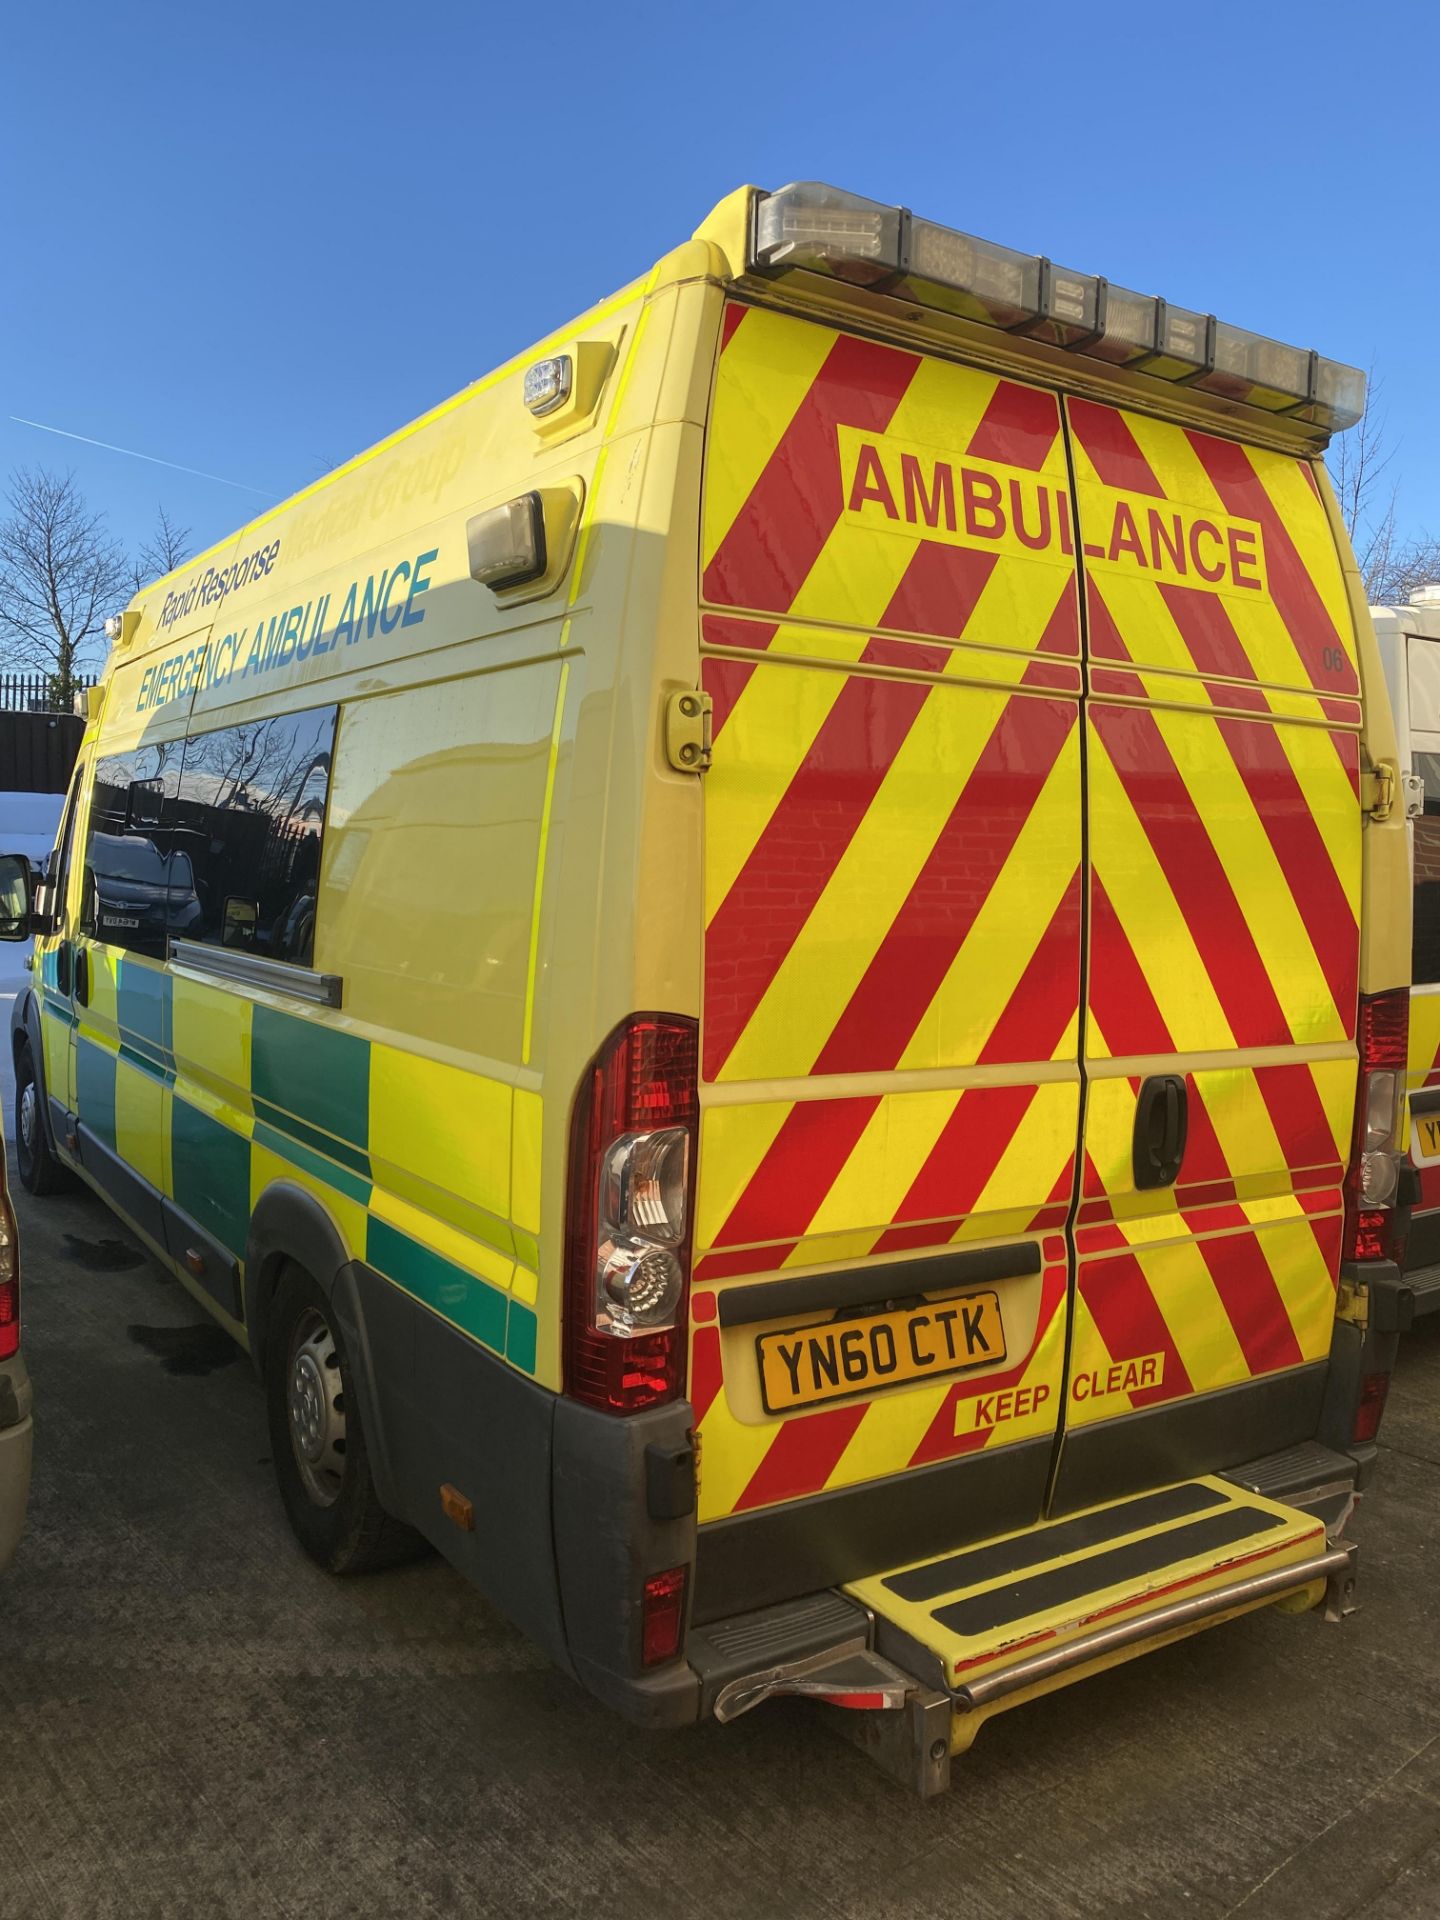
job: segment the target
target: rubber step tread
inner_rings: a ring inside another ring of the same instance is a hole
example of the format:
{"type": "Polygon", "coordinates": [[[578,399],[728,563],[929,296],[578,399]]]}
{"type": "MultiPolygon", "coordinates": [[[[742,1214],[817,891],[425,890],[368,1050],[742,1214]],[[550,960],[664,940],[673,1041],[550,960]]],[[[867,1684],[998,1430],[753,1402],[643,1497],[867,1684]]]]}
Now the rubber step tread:
{"type": "Polygon", "coordinates": [[[1440,1263],[1408,1272],[1404,1276],[1404,1282],[1411,1290],[1414,1297],[1416,1314],[1440,1310],[1440,1263]]]}
{"type": "Polygon", "coordinates": [[[959,1552],[952,1556],[887,1577],[884,1585],[903,1600],[922,1601],[1017,1574],[1060,1557],[1097,1548],[1126,1535],[1196,1515],[1226,1503],[1224,1493],[1199,1483],[1186,1483],[1090,1512],[1077,1517],[959,1552]]]}
{"type": "Polygon", "coordinates": [[[1141,1579],[1204,1554],[1217,1553],[1227,1547],[1275,1530],[1283,1524],[1279,1517],[1256,1507],[1236,1507],[1085,1557],[999,1589],[993,1588],[936,1610],[933,1617],[946,1629],[968,1636],[1003,1627],[1126,1581],[1141,1579]]]}

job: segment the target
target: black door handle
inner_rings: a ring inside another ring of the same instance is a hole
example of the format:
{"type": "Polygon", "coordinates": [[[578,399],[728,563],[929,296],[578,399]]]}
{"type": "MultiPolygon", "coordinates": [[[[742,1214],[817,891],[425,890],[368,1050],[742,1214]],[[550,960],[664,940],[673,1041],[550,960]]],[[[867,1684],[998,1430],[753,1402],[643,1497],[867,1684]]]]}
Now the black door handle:
{"type": "Polygon", "coordinates": [[[1133,1171],[1136,1190],[1156,1189],[1173,1185],[1182,1165],[1188,1129],[1188,1099],[1185,1079],[1177,1075],[1155,1075],[1143,1081],[1137,1104],[1133,1145],[1133,1171]]]}
{"type": "Polygon", "coordinates": [[[86,947],[78,946],[75,951],[74,972],[75,979],[74,998],[82,1005],[88,1005],[90,987],[88,953],[86,947]]]}
{"type": "Polygon", "coordinates": [[[72,976],[71,961],[71,944],[67,941],[62,941],[56,951],[56,979],[57,991],[66,998],[70,997],[72,976]]]}

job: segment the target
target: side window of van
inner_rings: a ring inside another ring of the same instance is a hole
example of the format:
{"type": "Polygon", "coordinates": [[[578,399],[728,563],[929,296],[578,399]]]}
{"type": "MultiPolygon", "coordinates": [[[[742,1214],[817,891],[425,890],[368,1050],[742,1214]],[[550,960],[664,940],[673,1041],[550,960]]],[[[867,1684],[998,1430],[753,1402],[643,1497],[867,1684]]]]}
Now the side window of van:
{"type": "Polygon", "coordinates": [[[184,937],[305,966],[312,964],[321,846],[337,711],[329,707],[247,723],[194,736],[186,744],[174,814],[174,858],[184,858],[193,893],[194,917],[184,937]]]}
{"type": "Polygon", "coordinates": [[[169,935],[183,932],[194,889],[186,862],[172,858],[173,808],[181,756],[181,743],[174,742],[104,757],[97,762],[84,860],[80,931],[91,938],[160,960],[166,957],[169,935]]]}
{"type": "Polygon", "coordinates": [[[1440,984],[1440,752],[1415,752],[1412,757],[1413,770],[1424,780],[1424,814],[1414,821],[1414,901],[1412,977],[1415,985],[1440,984]]]}

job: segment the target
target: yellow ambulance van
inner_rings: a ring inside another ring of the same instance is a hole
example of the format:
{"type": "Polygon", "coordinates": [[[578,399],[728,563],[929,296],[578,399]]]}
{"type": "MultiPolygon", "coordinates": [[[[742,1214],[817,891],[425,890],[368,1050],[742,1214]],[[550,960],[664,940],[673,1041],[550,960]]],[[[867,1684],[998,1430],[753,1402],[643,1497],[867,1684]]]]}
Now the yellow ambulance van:
{"type": "MultiPolygon", "coordinates": [[[[812,1694],[901,1778],[930,1793],[991,1713],[1256,1606],[1345,1611],[1355,1578],[1345,1524],[1368,1468],[1390,1367],[1410,953],[1406,831],[1376,643],[1320,456],[1363,406],[1362,376],[1317,355],[826,186],[738,191],[642,280],[140,594],[117,619],[55,855],[33,905],[39,957],[15,1018],[20,1176],[33,1193],[78,1172],[250,1353],[266,1387],[280,1492],[303,1545],[334,1572],[360,1571],[428,1540],[600,1698],[653,1726],[729,1719],[774,1694],[812,1694]]],[[[7,932],[29,929],[16,869],[7,932]]]]}

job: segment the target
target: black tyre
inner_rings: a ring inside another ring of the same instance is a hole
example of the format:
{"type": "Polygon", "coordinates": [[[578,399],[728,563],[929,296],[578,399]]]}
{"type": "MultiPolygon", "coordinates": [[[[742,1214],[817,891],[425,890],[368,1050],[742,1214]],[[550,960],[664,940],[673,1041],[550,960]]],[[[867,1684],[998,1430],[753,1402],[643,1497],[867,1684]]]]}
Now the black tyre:
{"type": "Polygon", "coordinates": [[[286,1513],[302,1546],[324,1569],[337,1574],[361,1573],[409,1559],[424,1548],[419,1535],[381,1508],[371,1475],[359,1406],[348,1362],[325,1297],[310,1275],[292,1265],[283,1273],[270,1313],[266,1342],[266,1391],[273,1464],[286,1513]]]}
{"type": "Polygon", "coordinates": [[[29,1045],[21,1045],[16,1062],[15,1125],[17,1171],[22,1185],[33,1195],[41,1197],[61,1191],[73,1184],[73,1177],[53,1153],[47,1136],[42,1108],[42,1095],[29,1045]]]}

